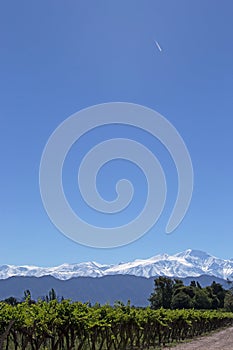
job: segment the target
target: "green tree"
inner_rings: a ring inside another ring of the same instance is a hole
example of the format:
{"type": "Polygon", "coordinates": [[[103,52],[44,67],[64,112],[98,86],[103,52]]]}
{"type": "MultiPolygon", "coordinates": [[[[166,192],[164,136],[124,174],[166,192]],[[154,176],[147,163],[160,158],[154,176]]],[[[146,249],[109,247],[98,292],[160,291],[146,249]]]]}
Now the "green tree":
{"type": "Polygon", "coordinates": [[[31,301],[31,294],[30,290],[26,290],[25,289],[24,294],[23,300],[26,301],[31,301]]]}
{"type": "Polygon", "coordinates": [[[190,287],[196,288],[197,287],[196,280],[195,282],[194,280],[190,282],[190,287]]]}
{"type": "Polygon", "coordinates": [[[206,293],[205,289],[198,289],[195,291],[195,295],[193,299],[193,307],[196,309],[210,309],[211,307],[211,300],[208,296],[207,291],[206,293]]]}
{"type": "Polygon", "coordinates": [[[233,312],[233,295],[231,291],[228,291],[225,296],[224,303],[224,307],[226,310],[227,311],[233,312]]]}
{"type": "Polygon", "coordinates": [[[5,299],[4,302],[10,305],[14,306],[18,304],[18,300],[14,297],[11,296],[11,297],[5,299]]]}
{"type": "Polygon", "coordinates": [[[49,295],[46,295],[45,299],[47,303],[48,302],[54,300],[58,300],[55,290],[53,288],[49,291],[49,295]]]}
{"type": "Polygon", "coordinates": [[[152,309],[157,309],[161,307],[166,308],[166,309],[171,308],[171,305],[173,293],[174,282],[171,278],[161,276],[156,279],[155,278],[154,285],[155,283],[154,291],[151,295],[149,299],[151,306],[152,309]]]}
{"type": "Polygon", "coordinates": [[[226,291],[220,283],[216,283],[214,280],[210,287],[214,296],[216,296],[219,301],[219,306],[217,307],[222,308],[224,307],[224,301],[226,293],[226,291]]]}
{"type": "Polygon", "coordinates": [[[188,309],[192,308],[192,300],[190,296],[183,291],[181,289],[177,294],[173,296],[171,306],[172,309],[184,309],[182,308],[188,309]]]}
{"type": "Polygon", "coordinates": [[[186,294],[191,298],[193,298],[195,295],[195,288],[188,286],[184,286],[184,285],[178,288],[174,289],[174,296],[179,293],[182,292],[186,294]]]}

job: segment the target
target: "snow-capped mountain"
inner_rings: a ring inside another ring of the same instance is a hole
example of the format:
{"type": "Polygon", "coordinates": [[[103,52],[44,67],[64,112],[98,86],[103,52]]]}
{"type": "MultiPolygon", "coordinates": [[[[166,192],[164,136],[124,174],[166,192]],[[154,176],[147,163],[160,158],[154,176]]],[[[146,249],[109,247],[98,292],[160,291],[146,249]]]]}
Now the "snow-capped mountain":
{"type": "Polygon", "coordinates": [[[117,265],[104,265],[93,262],[87,262],[76,264],[65,264],[55,267],[20,266],[8,265],[0,266],[0,279],[6,279],[13,276],[32,276],[39,277],[49,275],[61,280],[67,280],[74,277],[86,276],[87,277],[100,277],[108,275],[114,275],[118,274],[123,275],[131,275],[149,278],[160,275],[161,276],[176,277],[183,278],[192,276],[197,277],[203,275],[210,275],[225,279],[233,279],[233,259],[227,260],[217,258],[201,251],[188,249],[186,251],[173,255],[164,254],[155,256],[151,258],[142,260],[138,259],[132,262],[116,264],[117,265]]]}

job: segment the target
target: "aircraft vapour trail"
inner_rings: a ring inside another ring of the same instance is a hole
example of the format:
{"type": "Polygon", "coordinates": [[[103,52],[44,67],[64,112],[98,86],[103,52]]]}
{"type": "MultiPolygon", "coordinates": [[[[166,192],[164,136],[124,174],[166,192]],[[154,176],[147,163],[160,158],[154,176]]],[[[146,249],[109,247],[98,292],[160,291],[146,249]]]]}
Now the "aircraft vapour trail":
{"type": "Polygon", "coordinates": [[[155,43],[160,52],[162,52],[162,49],[158,42],[159,41],[155,41],[155,43]]]}

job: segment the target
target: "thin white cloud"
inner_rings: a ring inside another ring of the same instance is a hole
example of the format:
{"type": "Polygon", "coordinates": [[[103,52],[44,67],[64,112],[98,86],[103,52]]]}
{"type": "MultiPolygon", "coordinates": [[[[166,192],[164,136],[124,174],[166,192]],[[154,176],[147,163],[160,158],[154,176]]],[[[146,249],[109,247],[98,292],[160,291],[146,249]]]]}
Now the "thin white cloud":
{"type": "Polygon", "coordinates": [[[158,41],[155,40],[155,43],[159,51],[162,52],[162,49],[158,42],[158,41]]]}

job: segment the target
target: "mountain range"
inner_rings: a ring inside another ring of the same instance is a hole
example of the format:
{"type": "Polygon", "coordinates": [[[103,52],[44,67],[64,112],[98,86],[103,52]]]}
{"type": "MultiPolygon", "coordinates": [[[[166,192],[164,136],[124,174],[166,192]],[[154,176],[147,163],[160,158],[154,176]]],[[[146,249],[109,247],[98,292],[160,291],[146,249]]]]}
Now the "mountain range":
{"type": "MultiPolygon", "coordinates": [[[[62,297],[73,301],[90,302],[92,305],[96,303],[104,304],[108,303],[112,305],[117,301],[122,301],[125,305],[129,299],[132,305],[139,306],[146,306],[149,304],[148,299],[154,288],[154,278],[149,278],[126,275],[111,275],[98,278],[88,277],[78,277],[65,280],[60,280],[51,276],[35,277],[11,277],[0,281],[0,301],[13,296],[19,300],[23,300],[24,292],[29,289],[33,300],[43,299],[53,287],[59,299],[62,297]]],[[[198,281],[202,287],[209,285],[214,281],[223,285],[224,288],[229,288],[229,284],[224,280],[211,276],[204,275],[195,278],[189,277],[182,279],[185,285],[189,285],[192,280],[198,281]]]]}
{"type": "Polygon", "coordinates": [[[0,266],[0,279],[7,279],[14,276],[37,277],[50,276],[60,280],[67,280],[78,277],[102,277],[112,275],[128,275],[147,278],[148,279],[157,276],[163,276],[183,278],[190,277],[197,277],[203,275],[214,276],[223,279],[233,279],[233,259],[227,260],[218,258],[202,251],[189,249],[188,250],[172,255],[164,254],[155,256],[148,259],[138,259],[132,262],[121,263],[113,265],[106,265],[95,262],[86,262],[75,264],[64,264],[54,267],[21,266],[9,265],[4,265],[0,266]]]}

